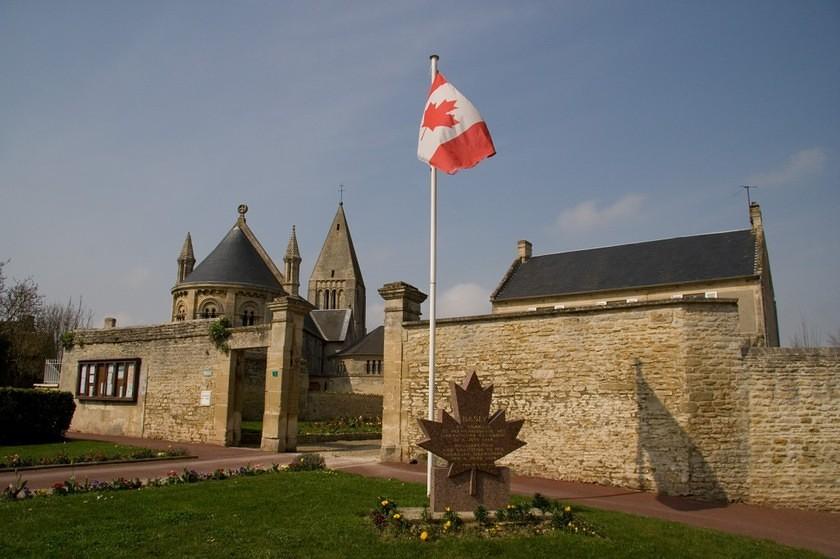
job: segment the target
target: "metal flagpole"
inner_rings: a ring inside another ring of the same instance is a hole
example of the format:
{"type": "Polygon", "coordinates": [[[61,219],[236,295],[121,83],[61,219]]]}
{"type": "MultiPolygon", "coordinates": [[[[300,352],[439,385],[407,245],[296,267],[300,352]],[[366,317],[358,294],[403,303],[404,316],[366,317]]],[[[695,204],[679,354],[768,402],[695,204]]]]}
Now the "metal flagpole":
{"type": "MultiPolygon", "coordinates": [[[[430,261],[429,312],[430,316],[429,325],[429,343],[428,412],[428,419],[434,421],[435,408],[434,403],[435,371],[435,340],[436,318],[436,238],[437,214],[436,210],[437,202],[437,173],[435,168],[430,165],[430,183],[431,201],[430,224],[430,261]]],[[[431,495],[433,460],[432,452],[427,453],[427,496],[431,495]]],[[[433,54],[430,58],[431,70],[431,80],[434,81],[437,71],[438,56],[433,54]]]]}

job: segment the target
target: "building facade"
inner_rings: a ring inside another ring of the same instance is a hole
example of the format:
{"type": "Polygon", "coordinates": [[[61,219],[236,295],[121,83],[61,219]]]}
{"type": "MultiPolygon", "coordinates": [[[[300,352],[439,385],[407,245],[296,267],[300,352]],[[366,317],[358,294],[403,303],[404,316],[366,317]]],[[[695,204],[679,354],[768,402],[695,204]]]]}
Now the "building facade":
{"type": "Polygon", "coordinates": [[[677,238],[538,256],[532,256],[532,244],[525,240],[518,242],[518,254],[491,297],[493,313],[517,312],[595,306],[675,299],[696,299],[733,298],[738,301],[739,329],[751,345],[779,346],[779,337],[775,298],[760,207],[754,202],[750,207],[750,229],[677,238]]]}

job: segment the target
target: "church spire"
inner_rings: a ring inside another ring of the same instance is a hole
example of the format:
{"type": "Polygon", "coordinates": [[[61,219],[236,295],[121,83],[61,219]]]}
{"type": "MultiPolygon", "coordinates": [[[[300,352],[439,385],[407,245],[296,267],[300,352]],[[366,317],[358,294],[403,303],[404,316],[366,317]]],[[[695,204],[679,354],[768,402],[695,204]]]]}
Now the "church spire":
{"type": "Polygon", "coordinates": [[[365,333],[365,311],[366,299],[364,282],[347,221],[344,204],[340,202],[309,281],[307,299],[319,309],[352,309],[355,331],[359,336],[365,333]]]}
{"type": "Polygon", "coordinates": [[[293,225],[284,259],[285,267],[285,281],[283,285],[284,289],[291,295],[296,296],[299,294],[299,273],[301,258],[297,240],[295,226],[293,225]]]}
{"type": "Polygon", "coordinates": [[[190,233],[188,232],[181,250],[178,260],[178,268],[177,283],[183,282],[186,278],[193,270],[195,263],[194,255],[191,237],[190,233]]]}

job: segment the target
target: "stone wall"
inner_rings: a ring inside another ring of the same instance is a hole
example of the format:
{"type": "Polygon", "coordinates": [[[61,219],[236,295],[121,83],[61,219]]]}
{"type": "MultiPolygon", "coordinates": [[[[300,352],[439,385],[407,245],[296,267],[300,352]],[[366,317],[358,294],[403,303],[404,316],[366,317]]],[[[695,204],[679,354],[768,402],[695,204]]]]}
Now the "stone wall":
{"type": "MultiPolygon", "coordinates": [[[[526,419],[520,438],[528,444],[501,461],[520,474],[606,484],[709,499],[744,500],[784,506],[840,510],[836,480],[840,478],[838,422],[840,407],[837,396],[840,356],[795,358],[778,351],[753,349],[744,357],[745,336],[740,331],[736,300],[712,299],[641,302],[606,307],[553,310],[438,320],[436,407],[449,409],[449,381],[461,382],[468,371],[476,370],[483,382],[494,384],[494,409],[506,408],[508,417],[526,419]],[[786,436],[795,422],[797,436],[786,436]],[[824,496],[813,500],[814,492],[823,492],[824,496]],[[809,459],[814,466],[799,467],[809,459]]],[[[382,458],[405,461],[425,455],[416,445],[422,436],[415,418],[426,417],[428,322],[388,322],[388,308],[397,313],[400,307],[386,297],[385,390],[382,458]]]]}
{"type": "Polygon", "coordinates": [[[749,403],[749,502],[840,511],[840,404],[840,349],[752,348],[744,360],[744,373],[747,380],[747,396],[749,403]]]}
{"type": "MultiPolygon", "coordinates": [[[[128,358],[140,358],[141,364],[136,402],[112,402],[79,400],[70,429],[81,432],[131,436],[189,442],[210,442],[223,445],[229,437],[228,408],[231,368],[230,355],[216,348],[208,337],[209,319],[151,326],[78,331],[75,338],[75,346],[65,354],[59,389],[75,393],[78,385],[79,361],[128,358]],[[210,405],[200,405],[202,392],[210,391],[210,405]]],[[[267,327],[232,329],[231,347],[247,347],[267,343],[267,327]]]]}
{"type": "Polygon", "coordinates": [[[306,408],[301,415],[301,420],[309,420],[314,421],[335,419],[341,417],[382,417],[382,396],[363,394],[344,394],[324,392],[310,392],[307,396],[306,408]]]}

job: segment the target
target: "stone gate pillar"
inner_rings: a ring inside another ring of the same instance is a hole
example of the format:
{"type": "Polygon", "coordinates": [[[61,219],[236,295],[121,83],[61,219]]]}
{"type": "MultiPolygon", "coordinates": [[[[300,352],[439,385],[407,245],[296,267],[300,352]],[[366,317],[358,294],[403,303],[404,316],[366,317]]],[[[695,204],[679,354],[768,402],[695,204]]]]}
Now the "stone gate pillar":
{"type": "Polygon", "coordinates": [[[265,400],[261,446],[262,450],[282,452],[295,450],[297,439],[297,421],[300,393],[305,387],[300,386],[300,377],[302,370],[303,324],[305,316],[313,307],[310,303],[298,297],[287,296],[278,298],[266,306],[271,314],[271,328],[267,353],[265,384],[265,400]]]}
{"type": "Polygon", "coordinates": [[[401,461],[405,458],[402,454],[401,437],[403,427],[401,403],[403,368],[403,322],[420,320],[420,306],[427,296],[416,288],[404,282],[392,282],[384,285],[378,292],[385,301],[383,369],[383,400],[382,439],[380,457],[382,461],[401,461]]]}

